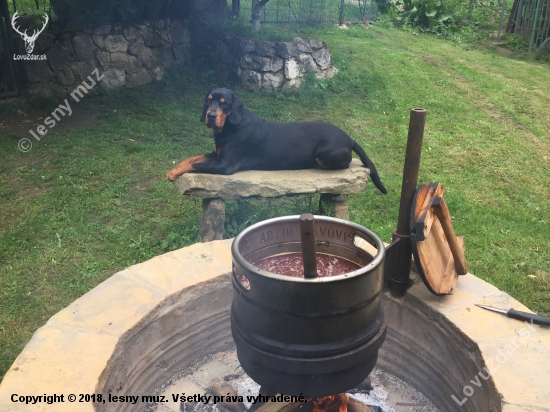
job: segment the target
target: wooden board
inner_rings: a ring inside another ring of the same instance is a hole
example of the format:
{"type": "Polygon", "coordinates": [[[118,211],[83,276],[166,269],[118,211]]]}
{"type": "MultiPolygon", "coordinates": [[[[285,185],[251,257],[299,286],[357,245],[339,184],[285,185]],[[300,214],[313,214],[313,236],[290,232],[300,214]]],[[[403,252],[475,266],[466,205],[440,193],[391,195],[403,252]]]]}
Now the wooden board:
{"type": "Polygon", "coordinates": [[[455,236],[447,206],[443,198],[444,186],[437,183],[429,185],[422,185],[417,191],[414,198],[411,213],[411,240],[413,254],[418,271],[429,290],[436,295],[443,295],[452,294],[458,281],[458,276],[467,272],[466,262],[464,258],[464,238],[455,236]]]}

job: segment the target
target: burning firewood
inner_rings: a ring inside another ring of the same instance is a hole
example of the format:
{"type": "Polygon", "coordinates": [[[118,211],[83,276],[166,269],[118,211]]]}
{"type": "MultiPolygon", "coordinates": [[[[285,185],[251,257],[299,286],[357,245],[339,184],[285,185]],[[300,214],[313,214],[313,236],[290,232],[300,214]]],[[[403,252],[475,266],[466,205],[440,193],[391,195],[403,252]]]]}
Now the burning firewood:
{"type": "Polygon", "coordinates": [[[348,401],[348,412],[373,412],[371,408],[359,401],[351,397],[350,397],[348,401]]]}
{"type": "MultiPolygon", "coordinates": [[[[238,397],[234,389],[229,383],[222,379],[214,381],[211,385],[211,388],[215,396],[223,397],[222,396],[226,399],[229,395],[229,397],[238,397]]],[[[225,400],[220,403],[231,412],[245,412],[246,408],[243,403],[239,402],[227,401],[225,400]]]]}
{"type": "Polygon", "coordinates": [[[371,408],[359,401],[344,394],[338,394],[340,395],[329,396],[315,400],[309,399],[308,402],[292,402],[288,403],[274,402],[266,402],[259,406],[255,405],[252,405],[248,412],[335,412],[373,412],[371,408]]]}
{"type": "Polygon", "coordinates": [[[282,402],[266,402],[259,405],[252,405],[248,412],[313,412],[313,402],[309,401],[310,402],[292,402],[288,403],[282,402]]]}
{"type": "Polygon", "coordinates": [[[267,402],[259,404],[253,404],[247,412],[312,412],[312,402],[292,402],[288,403],[284,402],[267,402]]]}

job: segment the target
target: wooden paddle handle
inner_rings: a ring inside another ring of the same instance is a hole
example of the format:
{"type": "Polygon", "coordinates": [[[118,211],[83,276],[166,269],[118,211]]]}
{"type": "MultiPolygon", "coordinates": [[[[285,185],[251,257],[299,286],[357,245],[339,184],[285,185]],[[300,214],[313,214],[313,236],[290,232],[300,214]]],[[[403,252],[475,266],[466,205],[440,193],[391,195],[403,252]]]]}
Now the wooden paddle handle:
{"type": "Polygon", "coordinates": [[[309,213],[305,213],[299,216],[300,223],[301,241],[304,275],[305,278],[317,278],[316,248],[314,216],[309,213]]]}
{"type": "Polygon", "coordinates": [[[450,213],[445,201],[441,196],[439,204],[434,205],[434,211],[440,222],[444,232],[452,254],[457,272],[458,275],[463,275],[467,274],[468,270],[463,250],[459,243],[455,234],[450,213]]]}

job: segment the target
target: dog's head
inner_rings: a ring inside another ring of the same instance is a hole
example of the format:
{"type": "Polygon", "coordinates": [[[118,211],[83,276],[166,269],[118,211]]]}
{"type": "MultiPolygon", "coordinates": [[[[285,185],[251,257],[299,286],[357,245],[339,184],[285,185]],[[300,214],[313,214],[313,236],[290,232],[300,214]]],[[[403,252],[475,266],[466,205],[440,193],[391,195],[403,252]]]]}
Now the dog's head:
{"type": "Polygon", "coordinates": [[[204,103],[203,110],[201,117],[201,122],[205,122],[207,127],[212,128],[215,134],[220,133],[226,123],[236,124],[240,123],[242,116],[242,112],[243,106],[240,100],[236,97],[232,91],[222,88],[215,89],[206,95],[204,103]]]}

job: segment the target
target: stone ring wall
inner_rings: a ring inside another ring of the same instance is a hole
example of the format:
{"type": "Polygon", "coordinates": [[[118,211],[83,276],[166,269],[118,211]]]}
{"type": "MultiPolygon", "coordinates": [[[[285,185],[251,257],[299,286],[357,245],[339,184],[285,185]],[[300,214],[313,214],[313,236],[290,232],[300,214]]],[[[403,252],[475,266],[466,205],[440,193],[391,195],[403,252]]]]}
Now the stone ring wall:
{"type": "MultiPolygon", "coordinates": [[[[36,332],[9,370],[0,386],[0,412],[37,411],[137,411],[140,405],[67,402],[49,405],[42,403],[33,405],[10,401],[13,394],[26,395],[58,394],[151,395],[153,388],[198,357],[232,347],[229,318],[232,297],[230,239],[195,245],[165,254],[117,273],[55,315],[36,332]]],[[[547,411],[550,397],[550,335],[547,328],[532,326],[476,307],[472,303],[483,303],[506,308],[527,309],[508,295],[474,276],[469,274],[461,277],[454,295],[443,297],[432,296],[421,282],[417,282],[401,300],[384,295],[384,305],[388,315],[388,336],[379,353],[379,365],[413,385],[443,411],[537,412],[547,411]]]]}

